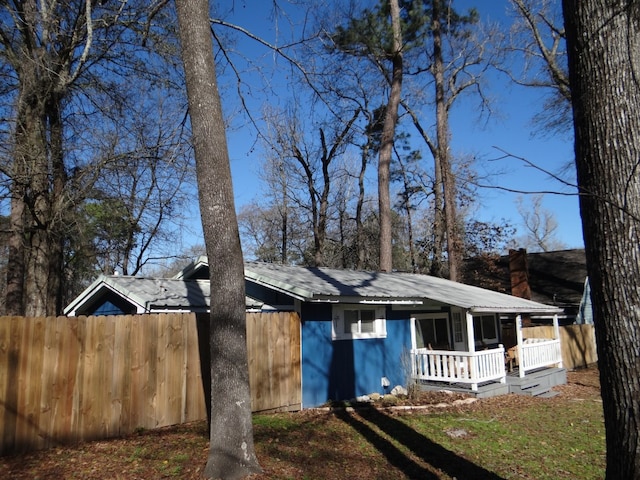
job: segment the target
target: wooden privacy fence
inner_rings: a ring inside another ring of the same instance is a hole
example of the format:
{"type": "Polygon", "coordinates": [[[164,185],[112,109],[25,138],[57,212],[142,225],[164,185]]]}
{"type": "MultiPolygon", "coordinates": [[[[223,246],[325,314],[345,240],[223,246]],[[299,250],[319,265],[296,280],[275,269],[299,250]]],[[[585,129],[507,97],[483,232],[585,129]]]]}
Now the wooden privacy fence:
{"type": "MultiPolygon", "coordinates": [[[[597,358],[594,325],[581,324],[583,325],[567,325],[559,328],[562,359],[564,368],[571,370],[578,368],[582,368],[597,362],[597,358]]],[[[528,338],[543,338],[554,339],[554,331],[553,326],[536,326],[523,328],[523,337],[528,338]]]]}
{"type": "MultiPolygon", "coordinates": [[[[0,453],[47,448],[56,445],[112,437],[131,433],[140,428],[149,429],[206,418],[198,333],[202,334],[208,322],[191,314],[152,314],[148,315],[32,318],[18,317],[0,317],[0,453]]],[[[300,326],[297,313],[247,314],[247,332],[253,410],[291,409],[300,407],[300,326]]],[[[200,338],[201,345],[206,345],[206,338],[200,338]]]]}

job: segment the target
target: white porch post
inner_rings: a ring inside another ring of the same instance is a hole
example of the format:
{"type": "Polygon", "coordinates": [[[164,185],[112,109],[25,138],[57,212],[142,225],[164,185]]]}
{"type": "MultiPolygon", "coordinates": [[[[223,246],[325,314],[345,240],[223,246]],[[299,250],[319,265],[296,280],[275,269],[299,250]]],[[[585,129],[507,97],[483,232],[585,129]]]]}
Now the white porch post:
{"type": "MultiPolygon", "coordinates": [[[[475,353],[475,340],[473,324],[473,316],[469,310],[465,311],[466,319],[467,343],[467,350],[471,353],[475,353]]],[[[478,387],[478,383],[475,381],[477,377],[477,366],[476,357],[472,355],[469,359],[470,365],[469,369],[470,371],[470,378],[472,381],[471,387],[473,391],[477,391],[478,387]]]]}
{"type": "Polygon", "coordinates": [[[561,343],[559,327],[558,316],[557,314],[554,314],[553,324],[554,330],[554,335],[555,339],[559,342],[558,345],[559,360],[558,364],[558,368],[563,368],[563,362],[561,352],[561,343]]]}
{"type": "Polygon", "coordinates": [[[519,373],[519,377],[522,378],[525,376],[525,371],[523,362],[522,347],[523,343],[522,326],[522,318],[519,313],[516,317],[516,326],[517,348],[518,365],[519,373]]]}

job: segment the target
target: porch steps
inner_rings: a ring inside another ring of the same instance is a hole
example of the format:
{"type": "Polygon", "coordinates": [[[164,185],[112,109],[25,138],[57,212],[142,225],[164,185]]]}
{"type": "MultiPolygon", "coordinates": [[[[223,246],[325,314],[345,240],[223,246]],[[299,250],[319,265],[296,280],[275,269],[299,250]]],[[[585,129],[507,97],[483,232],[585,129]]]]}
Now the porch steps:
{"type": "Polygon", "coordinates": [[[526,377],[522,378],[515,376],[507,376],[507,382],[510,393],[547,398],[554,397],[556,393],[551,390],[554,386],[566,384],[566,369],[562,368],[547,368],[536,371],[528,372],[526,377]]]}
{"type": "Polygon", "coordinates": [[[426,382],[419,384],[420,391],[450,391],[456,393],[461,393],[473,396],[477,398],[488,398],[496,396],[508,394],[509,392],[509,386],[505,383],[494,383],[480,384],[477,391],[472,391],[468,385],[459,384],[433,383],[426,382]]]}
{"type": "Polygon", "coordinates": [[[519,378],[517,370],[508,375],[506,379],[506,383],[492,382],[484,384],[480,384],[477,391],[472,391],[469,385],[459,384],[448,384],[440,382],[423,382],[418,385],[421,391],[441,391],[443,390],[471,395],[477,398],[487,398],[511,393],[546,398],[550,398],[555,396],[559,393],[550,390],[555,386],[566,383],[566,369],[562,368],[544,368],[537,371],[528,372],[525,378],[519,378]]]}

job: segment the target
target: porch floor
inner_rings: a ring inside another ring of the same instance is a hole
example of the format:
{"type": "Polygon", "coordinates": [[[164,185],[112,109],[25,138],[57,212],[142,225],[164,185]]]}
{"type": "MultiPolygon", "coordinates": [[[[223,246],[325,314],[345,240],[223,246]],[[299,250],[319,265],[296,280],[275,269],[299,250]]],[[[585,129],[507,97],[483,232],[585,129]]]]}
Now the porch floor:
{"type": "Polygon", "coordinates": [[[567,380],[566,369],[562,368],[543,368],[528,372],[524,378],[520,378],[518,368],[514,368],[512,372],[507,372],[506,383],[494,382],[479,383],[477,392],[472,390],[469,384],[438,382],[419,382],[419,388],[423,391],[436,391],[445,390],[472,395],[478,398],[487,398],[510,393],[533,396],[544,397],[551,397],[556,395],[557,393],[551,390],[555,386],[565,384],[567,380]]]}

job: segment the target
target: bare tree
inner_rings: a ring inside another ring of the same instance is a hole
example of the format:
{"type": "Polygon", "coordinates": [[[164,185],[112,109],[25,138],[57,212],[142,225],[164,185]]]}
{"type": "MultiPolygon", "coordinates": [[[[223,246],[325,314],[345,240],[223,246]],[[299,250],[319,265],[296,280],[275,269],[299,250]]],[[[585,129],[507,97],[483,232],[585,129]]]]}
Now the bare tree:
{"type": "Polygon", "coordinates": [[[640,153],[640,10],[637,2],[605,2],[594,0],[563,0],[575,136],[575,154],[588,273],[591,290],[606,434],[606,479],[640,479],[640,383],[638,375],[640,360],[640,289],[637,282],[640,277],[640,176],[638,172],[640,153]]]}
{"type": "Polygon", "coordinates": [[[518,197],[516,201],[518,212],[522,219],[525,230],[525,234],[520,237],[519,246],[533,252],[538,251],[550,251],[565,248],[564,244],[556,238],[558,226],[558,222],[552,212],[543,207],[543,195],[536,195],[531,198],[531,204],[528,208],[525,204],[522,196],[518,197]]]}
{"type": "Polygon", "coordinates": [[[209,478],[222,479],[239,479],[261,470],[254,452],[251,401],[247,360],[244,267],[234,203],[233,191],[225,128],[217,83],[209,18],[209,2],[205,0],[177,0],[176,4],[193,136],[201,213],[207,254],[210,260],[210,283],[212,292],[210,322],[211,383],[212,387],[210,437],[209,454],[204,474],[209,478]]]}
{"type": "Polygon", "coordinates": [[[309,225],[313,235],[313,246],[309,261],[315,266],[325,265],[323,256],[327,235],[327,230],[330,219],[330,197],[334,162],[343,153],[352,133],[353,126],[360,114],[359,109],[352,113],[351,118],[345,123],[326,127],[313,122],[318,131],[317,140],[310,140],[302,130],[304,122],[297,114],[295,110],[291,110],[284,116],[273,114],[268,118],[274,138],[269,139],[269,144],[279,155],[287,180],[288,191],[286,195],[291,203],[308,211],[309,225]],[[303,186],[304,194],[298,195],[298,186],[303,186]]]}

